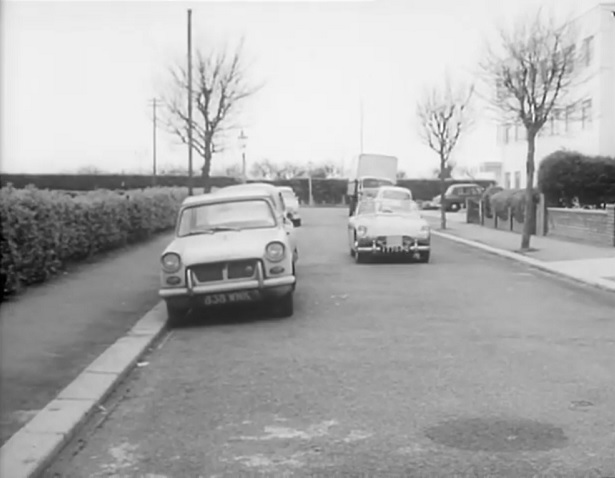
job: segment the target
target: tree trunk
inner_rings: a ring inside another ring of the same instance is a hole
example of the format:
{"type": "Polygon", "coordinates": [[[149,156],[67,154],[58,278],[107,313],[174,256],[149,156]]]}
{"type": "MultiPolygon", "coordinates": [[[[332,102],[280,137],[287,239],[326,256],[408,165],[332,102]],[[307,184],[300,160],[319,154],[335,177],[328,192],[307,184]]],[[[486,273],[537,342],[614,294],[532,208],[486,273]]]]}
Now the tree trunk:
{"type": "Polygon", "coordinates": [[[532,130],[528,129],[527,134],[527,140],[528,146],[526,163],[527,183],[526,181],[525,199],[524,222],[521,245],[521,250],[528,250],[530,247],[530,240],[532,229],[532,223],[534,219],[534,202],[533,198],[534,180],[534,171],[535,167],[534,162],[536,133],[532,130]]]}
{"type": "Polygon", "coordinates": [[[446,207],[444,197],[446,190],[445,169],[446,165],[446,161],[442,156],[440,159],[440,201],[441,223],[441,228],[442,230],[446,229],[446,207]]]}
{"type": "Polygon", "coordinates": [[[205,149],[205,153],[203,157],[204,163],[202,169],[202,182],[205,194],[210,193],[211,191],[211,183],[210,179],[211,163],[212,157],[211,148],[206,145],[205,149]]]}

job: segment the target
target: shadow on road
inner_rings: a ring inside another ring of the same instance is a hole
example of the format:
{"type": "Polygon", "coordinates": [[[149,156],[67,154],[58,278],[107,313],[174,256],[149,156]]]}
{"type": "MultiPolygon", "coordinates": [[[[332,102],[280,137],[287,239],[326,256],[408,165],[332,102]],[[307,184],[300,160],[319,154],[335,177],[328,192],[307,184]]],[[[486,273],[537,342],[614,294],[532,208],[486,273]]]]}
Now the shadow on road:
{"type": "Polygon", "coordinates": [[[249,305],[238,305],[215,308],[195,308],[188,313],[182,322],[175,327],[178,329],[195,328],[207,326],[232,325],[237,325],[254,323],[259,322],[275,322],[287,320],[292,320],[292,318],[278,318],[273,316],[268,308],[265,304],[253,304],[249,305]]]}

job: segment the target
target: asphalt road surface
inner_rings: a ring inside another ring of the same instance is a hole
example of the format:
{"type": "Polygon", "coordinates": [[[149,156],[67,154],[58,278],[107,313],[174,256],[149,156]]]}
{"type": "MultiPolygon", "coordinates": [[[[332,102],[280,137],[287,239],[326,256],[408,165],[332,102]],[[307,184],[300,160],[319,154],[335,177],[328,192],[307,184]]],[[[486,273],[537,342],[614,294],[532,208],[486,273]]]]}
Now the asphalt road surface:
{"type": "Polygon", "coordinates": [[[51,477],[179,477],[303,476],[505,477],[615,477],[615,303],[613,295],[578,286],[462,245],[434,238],[431,264],[355,264],[347,252],[345,209],[303,209],[304,226],[300,228],[300,261],[295,314],[291,319],[273,320],[241,311],[234,320],[195,321],[169,334],[135,371],[45,475],[51,477]]]}

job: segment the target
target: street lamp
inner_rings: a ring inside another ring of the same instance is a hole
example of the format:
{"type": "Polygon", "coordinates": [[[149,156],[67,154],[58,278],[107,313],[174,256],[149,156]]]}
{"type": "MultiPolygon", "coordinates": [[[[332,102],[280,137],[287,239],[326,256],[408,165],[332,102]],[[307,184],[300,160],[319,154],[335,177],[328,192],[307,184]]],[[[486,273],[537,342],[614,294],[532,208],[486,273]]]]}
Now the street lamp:
{"type": "Polygon", "coordinates": [[[241,132],[238,138],[240,147],[242,151],[242,178],[243,182],[247,182],[246,161],[246,156],[245,152],[247,144],[247,136],[245,135],[243,130],[241,130],[241,132]]]}
{"type": "Polygon", "coordinates": [[[308,180],[309,206],[313,206],[313,198],[312,179],[312,171],[313,165],[312,161],[308,161],[308,180]]]}

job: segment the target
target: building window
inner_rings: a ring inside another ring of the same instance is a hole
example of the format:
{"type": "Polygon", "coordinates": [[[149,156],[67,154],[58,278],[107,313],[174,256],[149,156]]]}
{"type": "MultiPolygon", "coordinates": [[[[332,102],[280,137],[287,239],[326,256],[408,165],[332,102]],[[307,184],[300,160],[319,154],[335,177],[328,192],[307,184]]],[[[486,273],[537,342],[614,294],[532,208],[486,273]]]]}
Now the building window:
{"type": "Polygon", "coordinates": [[[503,128],[503,141],[505,144],[509,143],[510,139],[510,126],[508,125],[504,125],[503,128]]]}
{"type": "Polygon", "coordinates": [[[514,180],[515,185],[515,189],[519,189],[521,186],[521,172],[516,170],[514,180]]]}
{"type": "Polygon", "coordinates": [[[567,133],[572,131],[572,123],[574,119],[573,116],[574,116],[575,106],[574,104],[567,106],[565,112],[565,132],[567,133]]]}
{"type": "Polygon", "coordinates": [[[582,105],[581,118],[581,123],[582,129],[587,129],[591,126],[592,120],[592,99],[588,99],[583,101],[582,105]]]}
{"type": "Polygon", "coordinates": [[[593,56],[593,42],[594,36],[589,36],[583,40],[583,52],[582,56],[583,60],[585,66],[590,66],[593,56]]]}
{"type": "Polygon", "coordinates": [[[511,185],[511,174],[510,172],[506,172],[505,175],[505,189],[510,189],[511,185]]]}
{"type": "Polygon", "coordinates": [[[576,50],[575,45],[570,45],[566,50],[567,56],[566,54],[568,64],[567,65],[567,72],[571,74],[574,70],[574,68],[576,60],[576,50]]]}

